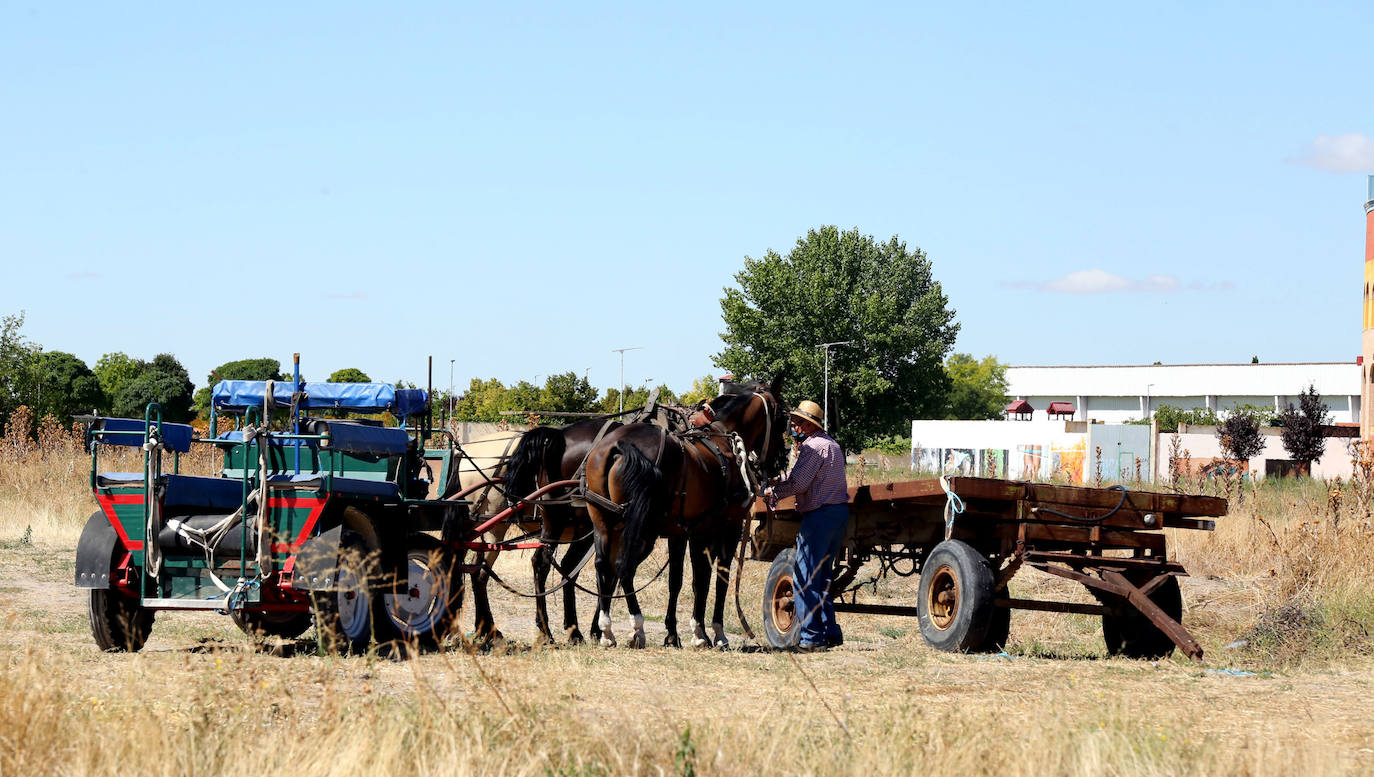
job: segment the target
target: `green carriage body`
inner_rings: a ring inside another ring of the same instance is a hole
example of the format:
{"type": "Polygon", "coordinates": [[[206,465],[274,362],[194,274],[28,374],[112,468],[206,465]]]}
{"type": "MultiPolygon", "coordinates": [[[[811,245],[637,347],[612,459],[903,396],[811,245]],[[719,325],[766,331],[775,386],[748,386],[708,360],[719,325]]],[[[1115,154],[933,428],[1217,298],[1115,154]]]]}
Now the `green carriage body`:
{"type": "MultiPolygon", "coordinates": [[[[90,517],[77,549],[76,586],[91,590],[92,630],[103,649],[139,647],[115,621],[134,612],[151,624],[151,611],[208,610],[232,614],[239,625],[273,623],[283,637],[302,630],[318,600],[343,586],[342,553],[351,546],[368,556],[366,580],[359,582],[369,593],[387,584],[414,591],[415,547],[437,547],[428,536],[447,529],[451,532],[468,517],[464,502],[432,499],[446,479],[451,449],[425,450],[421,443],[433,433],[424,421],[406,429],[404,418],[428,407],[412,395],[406,408],[380,384],[349,384],[331,410],[375,411],[385,394],[401,425],[387,428],[374,421],[310,418],[310,398],[335,396],[330,384],[294,384],[285,402],[272,382],[235,381],[216,385],[216,400],[226,383],[238,384],[239,393],[214,409],[244,409],[235,429],[212,439],[194,440],[189,427],[161,422],[158,406],[150,405],[144,420],[93,419],[91,486],[100,510],[90,517]],[[100,472],[101,442],[143,447],[143,472],[100,472]],[[194,443],[219,447],[223,465],[214,477],[180,474],[180,456],[194,443]],[[283,405],[290,408],[285,432],[272,432],[261,421],[283,405]],[[262,400],[262,407],[242,406],[244,393],[262,400]],[[164,453],[171,453],[172,472],[163,473],[164,453]],[[365,396],[359,386],[378,389],[365,396]]],[[[457,569],[459,561],[450,559],[445,569],[457,569]]]]}

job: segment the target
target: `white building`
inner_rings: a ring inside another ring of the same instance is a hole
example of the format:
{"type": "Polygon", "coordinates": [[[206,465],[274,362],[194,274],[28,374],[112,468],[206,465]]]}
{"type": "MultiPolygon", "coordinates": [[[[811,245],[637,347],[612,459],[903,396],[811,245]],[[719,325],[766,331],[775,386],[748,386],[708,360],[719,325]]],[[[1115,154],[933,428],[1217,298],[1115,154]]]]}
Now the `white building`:
{"type": "Polygon", "coordinates": [[[1093,420],[1111,424],[1148,417],[1158,407],[1166,404],[1185,409],[1206,408],[1218,412],[1238,404],[1248,404],[1280,410],[1289,403],[1297,404],[1297,396],[1310,385],[1315,387],[1330,411],[1333,423],[1359,423],[1362,368],[1357,362],[1344,363],[1231,364],[1098,366],[1016,366],[1007,368],[1008,394],[1015,400],[1026,400],[1034,409],[1033,420],[1044,420],[1051,401],[1073,403],[1072,420],[1093,420]]]}

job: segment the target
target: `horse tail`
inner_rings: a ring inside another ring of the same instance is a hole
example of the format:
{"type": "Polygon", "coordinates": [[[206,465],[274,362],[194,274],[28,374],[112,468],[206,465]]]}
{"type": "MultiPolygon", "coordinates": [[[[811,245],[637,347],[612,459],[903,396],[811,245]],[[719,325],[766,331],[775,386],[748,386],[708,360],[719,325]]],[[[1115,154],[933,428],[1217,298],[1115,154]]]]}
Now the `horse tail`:
{"type": "Polygon", "coordinates": [[[617,564],[617,577],[622,579],[629,565],[638,563],[639,547],[646,540],[652,544],[658,533],[651,522],[662,510],[662,488],[664,477],[662,471],[635,446],[624,441],[616,443],[615,449],[619,454],[617,473],[622,493],[630,495],[625,507],[621,551],[617,564]]]}
{"type": "Polygon", "coordinates": [[[505,475],[506,491],[514,500],[528,495],[537,489],[537,475],[546,462],[561,460],[566,444],[564,434],[560,429],[536,426],[523,434],[507,461],[505,475]]]}

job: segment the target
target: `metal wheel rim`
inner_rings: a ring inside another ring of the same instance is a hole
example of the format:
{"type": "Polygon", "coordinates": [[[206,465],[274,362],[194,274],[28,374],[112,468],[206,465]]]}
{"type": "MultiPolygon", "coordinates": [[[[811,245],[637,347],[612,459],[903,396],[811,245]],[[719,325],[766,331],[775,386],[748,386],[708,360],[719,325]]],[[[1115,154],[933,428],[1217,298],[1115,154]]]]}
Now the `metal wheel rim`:
{"type": "Polygon", "coordinates": [[[959,581],[956,571],[948,565],[942,565],[933,573],[927,595],[926,610],[933,626],[940,630],[948,629],[957,617],[959,605],[958,594],[959,581]]]}
{"type": "Polygon", "coordinates": [[[792,576],[782,576],[774,587],[771,603],[771,614],[775,629],[781,634],[785,634],[791,630],[795,619],[795,595],[792,576]]]}
{"type": "Polygon", "coordinates": [[[387,614],[396,625],[411,634],[427,633],[432,630],[444,608],[444,603],[435,593],[442,589],[437,578],[440,572],[430,563],[429,552],[413,551],[408,556],[407,579],[404,592],[397,594],[386,594],[383,599],[387,614]]]}
{"type": "Polygon", "coordinates": [[[353,569],[344,567],[339,570],[338,575],[336,598],[340,629],[351,639],[359,638],[367,633],[369,616],[368,597],[363,582],[353,569]]]}

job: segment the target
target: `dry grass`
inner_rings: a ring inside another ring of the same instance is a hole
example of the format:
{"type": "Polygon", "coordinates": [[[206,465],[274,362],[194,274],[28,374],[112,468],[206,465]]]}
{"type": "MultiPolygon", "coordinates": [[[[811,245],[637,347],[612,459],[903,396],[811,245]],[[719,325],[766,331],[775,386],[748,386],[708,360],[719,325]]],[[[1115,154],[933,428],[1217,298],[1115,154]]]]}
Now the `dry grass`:
{"type": "MultiPolygon", "coordinates": [[[[1194,573],[1184,581],[1185,620],[1209,653],[1203,668],[1177,657],[1157,663],[1105,658],[1096,619],[1019,611],[1013,621],[1011,656],[953,656],[928,650],[910,619],[844,615],[847,645],[831,653],[796,657],[774,653],[534,647],[530,602],[499,592],[492,599],[508,641],[505,650],[472,655],[460,650],[403,661],[319,658],[303,642],[285,655],[256,649],[221,616],[163,613],[143,654],[99,655],[88,637],[81,593],[71,586],[73,548],[91,504],[86,460],[78,445],[51,440],[42,448],[0,447],[0,774],[207,774],[274,771],[296,775],[455,774],[580,775],[641,774],[783,774],[1196,775],[1366,774],[1374,769],[1374,662],[1369,659],[1374,539],[1352,496],[1332,507],[1328,487],[1316,482],[1276,483],[1252,490],[1215,533],[1173,531],[1173,551],[1194,573]],[[813,681],[844,724],[838,726],[813,697],[813,681]],[[1207,670],[1244,668],[1254,675],[1236,676],[1207,670]]],[[[1022,575],[1017,593],[1079,599],[1082,589],[1041,576],[1022,575]]],[[[915,579],[887,578],[864,592],[866,601],[913,602],[915,579]]],[[[756,628],[764,564],[747,564],[744,610],[756,628]]],[[[665,599],[661,580],[644,595],[653,645],[665,599]]],[[[502,576],[528,588],[527,557],[502,559],[502,576]]],[[[744,643],[730,605],[728,619],[737,646],[744,643]]],[[[581,598],[584,627],[591,601],[581,598]]]]}

